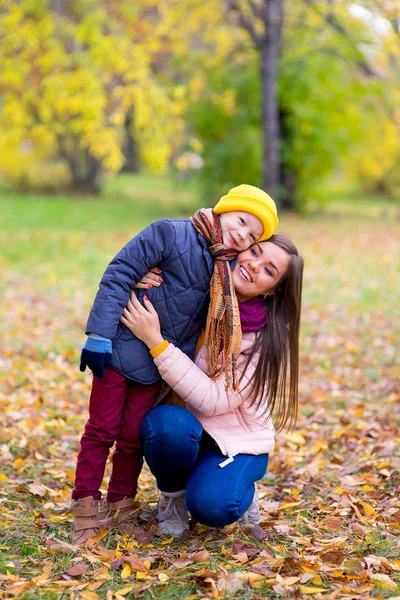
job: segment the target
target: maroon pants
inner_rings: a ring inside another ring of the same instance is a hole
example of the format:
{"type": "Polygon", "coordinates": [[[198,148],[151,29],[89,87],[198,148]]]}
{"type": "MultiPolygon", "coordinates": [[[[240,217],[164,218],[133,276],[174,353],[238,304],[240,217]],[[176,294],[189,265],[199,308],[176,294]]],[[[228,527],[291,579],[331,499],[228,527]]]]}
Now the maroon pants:
{"type": "Polygon", "coordinates": [[[116,447],[112,460],[112,473],[109,485],[107,498],[109,502],[115,502],[136,494],[138,478],[143,465],[143,461],[139,438],[139,430],[144,418],[156,402],[162,383],[145,385],[131,381],[112,368],[105,369],[103,380],[93,377],[89,408],[89,417],[82,437],[76,472],[75,487],[71,496],[75,499],[91,496],[95,499],[101,499],[100,490],[110,449],[116,441],[116,447]]]}

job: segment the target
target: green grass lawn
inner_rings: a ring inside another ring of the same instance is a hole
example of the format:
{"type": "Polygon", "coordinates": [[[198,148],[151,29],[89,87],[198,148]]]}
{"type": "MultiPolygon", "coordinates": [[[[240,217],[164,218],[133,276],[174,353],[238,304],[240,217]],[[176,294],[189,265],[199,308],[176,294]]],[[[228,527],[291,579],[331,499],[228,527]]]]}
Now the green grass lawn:
{"type": "MultiPolygon", "coordinates": [[[[196,189],[164,178],[122,175],[108,183],[102,198],[26,195],[0,191],[0,241],[1,295],[0,322],[3,352],[0,361],[0,598],[93,600],[171,598],[223,598],[231,595],[243,599],[294,597],[335,598],[387,598],[400,595],[400,500],[400,410],[398,344],[400,329],[398,310],[400,231],[396,204],[386,199],[335,198],[321,211],[302,216],[282,215],[279,231],[294,239],[305,259],[300,396],[301,406],[297,430],[291,435],[280,434],[268,473],[259,486],[266,540],[251,540],[235,526],[216,532],[197,526],[186,540],[163,540],[151,526],[153,538],[147,545],[113,531],[84,551],[54,549],[48,539],[67,541],[70,518],[67,512],[79,440],[85,421],[91,376],[79,373],[78,364],[86,318],[103,271],[116,252],[136,233],[154,219],[190,215],[199,205],[196,189]],[[122,571],[112,566],[114,560],[132,551],[150,562],[148,573],[122,571]],[[208,559],[179,568],[175,560],[191,555],[204,547],[208,559]],[[83,576],[68,576],[65,571],[77,562],[86,564],[83,576]],[[246,559],[233,550],[239,541],[252,544],[246,559]]],[[[154,517],[156,492],[152,476],[145,470],[140,481],[139,499],[154,517]]]]}

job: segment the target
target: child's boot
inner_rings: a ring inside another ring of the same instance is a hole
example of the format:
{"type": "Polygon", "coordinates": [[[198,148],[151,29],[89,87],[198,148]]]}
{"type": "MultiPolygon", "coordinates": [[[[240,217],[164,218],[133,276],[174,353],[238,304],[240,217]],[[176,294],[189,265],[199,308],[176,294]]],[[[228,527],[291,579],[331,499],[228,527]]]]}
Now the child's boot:
{"type": "Polygon", "coordinates": [[[107,504],[108,510],[108,515],[105,519],[100,521],[100,526],[107,527],[113,527],[125,524],[131,524],[136,519],[140,506],[139,502],[135,502],[134,497],[125,497],[124,499],[116,502],[107,504]]]}
{"type": "Polygon", "coordinates": [[[93,500],[92,495],[78,500],[72,503],[71,511],[74,516],[73,528],[71,534],[71,539],[74,544],[79,545],[85,543],[89,538],[94,536],[98,533],[100,528],[99,521],[99,500],[93,500]]]}

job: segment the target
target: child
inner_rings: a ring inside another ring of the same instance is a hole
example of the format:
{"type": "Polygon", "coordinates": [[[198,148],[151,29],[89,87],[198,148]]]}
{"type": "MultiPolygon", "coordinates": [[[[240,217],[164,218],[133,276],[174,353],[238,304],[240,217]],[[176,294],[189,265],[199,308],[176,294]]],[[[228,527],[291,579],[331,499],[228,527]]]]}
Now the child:
{"type": "MultiPolygon", "coordinates": [[[[107,495],[109,513],[116,524],[132,519],[137,482],[143,463],[139,439],[139,429],[146,414],[154,406],[161,388],[159,373],[146,346],[119,321],[132,289],[152,267],[160,266],[165,284],[147,291],[159,316],[164,339],[173,343],[192,359],[198,335],[204,326],[208,307],[211,277],[213,290],[210,312],[214,317],[214,331],[208,331],[209,339],[219,340],[222,325],[224,329],[224,367],[230,384],[235,387],[235,360],[240,342],[240,321],[228,261],[257,241],[268,239],[276,230],[278,221],[275,203],[265,192],[253,186],[239,185],[221,198],[214,209],[201,209],[190,219],[166,219],[153,223],[131,240],[116,256],[105,271],[86,326],[87,341],[82,351],[80,370],[90,367],[94,375],[89,407],[89,419],[86,425],[78,458],[72,511],[74,515],[73,542],[79,544],[96,534],[99,526],[100,489],[110,448],[116,442],[112,472],[107,495]]],[[[215,364],[215,351],[210,343],[208,362],[211,372],[215,364]]],[[[146,292],[138,291],[137,295],[140,302],[146,292]]]]}

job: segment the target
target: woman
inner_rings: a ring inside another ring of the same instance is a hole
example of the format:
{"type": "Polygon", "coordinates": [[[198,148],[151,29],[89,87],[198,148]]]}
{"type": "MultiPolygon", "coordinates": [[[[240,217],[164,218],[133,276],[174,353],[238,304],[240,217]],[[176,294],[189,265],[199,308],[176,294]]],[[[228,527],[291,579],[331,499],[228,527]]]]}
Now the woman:
{"type": "Polygon", "coordinates": [[[269,454],[274,448],[274,420],[278,429],[294,424],[297,416],[299,339],[303,262],[294,244],[284,236],[274,235],[267,241],[256,244],[240,254],[233,270],[233,281],[239,305],[243,333],[238,364],[240,387],[238,392],[227,391],[223,372],[213,379],[206,374],[205,347],[201,346],[194,363],[177,348],[162,338],[157,312],[147,299],[143,308],[133,293],[121,320],[150,350],[161,376],[186,403],[189,410],[174,405],[160,405],[149,412],[142,425],[140,436],[146,462],[156,478],[161,494],[158,509],[159,527],[165,533],[179,535],[189,527],[188,509],[196,520],[210,526],[221,527],[243,518],[252,525],[260,521],[255,483],[266,473],[269,454]]]}

